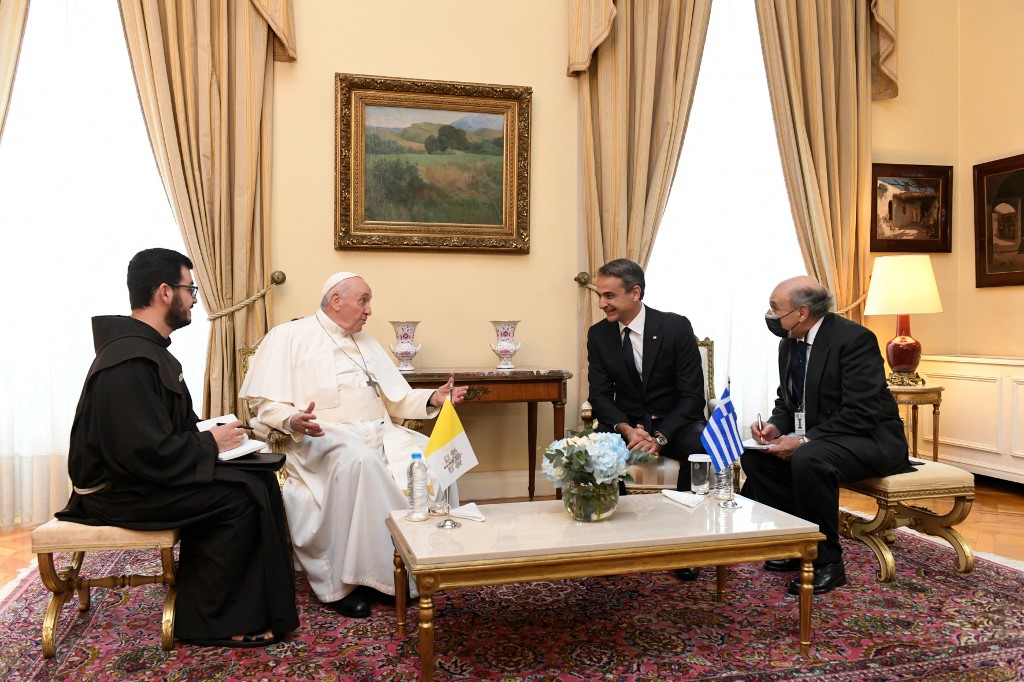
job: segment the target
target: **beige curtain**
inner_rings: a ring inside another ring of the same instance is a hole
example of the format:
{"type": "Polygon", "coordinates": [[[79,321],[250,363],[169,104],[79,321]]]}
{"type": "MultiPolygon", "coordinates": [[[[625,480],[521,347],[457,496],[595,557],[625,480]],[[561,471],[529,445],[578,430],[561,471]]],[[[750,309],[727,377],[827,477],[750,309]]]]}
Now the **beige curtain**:
{"type": "MultiPolygon", "coordinates": [[[[871,164],[870,121],[871,88],[868,0],[823,0],[808,3],[801,0],[755,0],[769,87],[784,175],[800,245],[809,274],[817,278],[835,294],[837,309],[844,309],[858,301],[866,289],[865,270],[871,213],[871,164]]],[[[861,309],[857,305],[846,314],[852,319],[861,320],[861,309]]]]}
{"type": "Polygon", "coordinates": [[[215,316],[265,287],[268,274],[267,251],[271,166],[271,128],[273,93],[273,60],[295,60],[292,0],[259,0],[228,2],[217,0],[119,0],[131,61],[154,154],[171,206],[180,225],[204,303],[212,316],[204,390],[206,416],[235,412],[239,378],[235,373],[236,347],[254,342],[267,332],[269,312],[265,298],[221,317],[215,316]]]}
{"type": "Polygon", "coordinates": [[[22,40],[29,7],[29,0],[0,0],[0,138],[2,138],[5,121],[10,97],[13,87],[22,40]]]}
{"type": "Polygon", "coordinates": [[[872,100],[894,99],[898,96],[897,54],[898,0],[871,0],[871,19],[869,27],[871,42],[872,100]]]}
{"type": "MultiPolygon", "coordinates": [[[[616,0],[572,0],[570,4],[570,41],[569,73],[578,73],[583,169],[583,210],[587,269],[592,273],[611,258],[628,257],[646,266],[671,188],[686,129],[710,15],[711,0],[616,0]]],[[[581,322],[585,330],[596,318],[596,300],[587,289],[582,289],[581,322]]],[[[588,394],[585,351],[579,369],[581,402],[588,394]]]]}

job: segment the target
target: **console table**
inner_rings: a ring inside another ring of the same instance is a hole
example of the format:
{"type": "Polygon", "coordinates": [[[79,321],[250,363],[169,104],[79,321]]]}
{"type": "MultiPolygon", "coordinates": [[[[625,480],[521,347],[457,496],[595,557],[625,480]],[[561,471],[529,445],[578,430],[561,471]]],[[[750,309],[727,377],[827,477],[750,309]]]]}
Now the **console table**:
{"type": "Polygon", "coordinates": [[[893,395],[898,405],[906,405],[910,406],[908,410],[907,429],[910,433],[912,446],[912,457],[918,457],[918,405],[932,405],[932,451],[933,461],[938,461],[939,427],[940,406],[942,399],[943,386],[923,385],[921,386],[889,386],[889,390],[893,395]]]}
{"type": "Polygon", "coordinates": [[[551,402],[553,406],[553,440],[564,438],[567,381],[574,376],[568,370],[530,367],[518,367],[511,370],[503,370],[483,368],[426,368],[404,373],[404,377],[413,388],[437,388],[454,375],[456,384],[468,386],[465,403],[527,403],[528,429],[528,492],[530,500],[534,499],[537,456],[537,402],[551,402]]]}

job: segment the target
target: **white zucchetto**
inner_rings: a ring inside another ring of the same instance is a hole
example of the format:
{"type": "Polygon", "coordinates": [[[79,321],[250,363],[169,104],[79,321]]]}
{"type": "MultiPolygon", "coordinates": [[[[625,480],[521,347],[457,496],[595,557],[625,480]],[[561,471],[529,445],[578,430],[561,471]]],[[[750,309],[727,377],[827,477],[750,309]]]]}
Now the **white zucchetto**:
{"type": "Polygon", "coordinates": [[[360,276],[351,272],[339,272],[328,277],[323,286],[322,291],[322,296],[326,296],[331,289],[341,281],[360,276]]]}

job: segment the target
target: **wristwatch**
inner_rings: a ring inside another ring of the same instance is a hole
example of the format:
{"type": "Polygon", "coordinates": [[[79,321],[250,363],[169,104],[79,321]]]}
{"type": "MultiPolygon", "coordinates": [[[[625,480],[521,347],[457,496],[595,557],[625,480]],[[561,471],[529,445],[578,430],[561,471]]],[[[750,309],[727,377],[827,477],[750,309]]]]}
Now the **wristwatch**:
{"type": "Polygon", "coordinates": [[[656,432],[654,438],[655,442],[659,445],[660,448],[664,448],[668,444],[668,440],[664,435],[659,432],[656,432]]]}

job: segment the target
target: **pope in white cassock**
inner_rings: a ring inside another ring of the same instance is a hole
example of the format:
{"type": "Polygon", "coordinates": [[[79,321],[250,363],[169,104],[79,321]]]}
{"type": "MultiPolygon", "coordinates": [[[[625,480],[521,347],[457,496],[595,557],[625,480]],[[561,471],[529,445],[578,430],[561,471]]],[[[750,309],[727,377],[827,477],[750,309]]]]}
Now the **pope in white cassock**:
{"type": "MultiPolygon", "coordinates": [[[[324,284],[320,310],[315,315],[276,326],[266,335],[253,357],[240,392],[255,416],[254,427],[258,434],[272,427],[290,435],[285,466],[288,476],[282,492],[294,551],[318,598],[346,617],[366,617],[371,613],[369,588],[394,595],[393,545],[384,521],[391,510],[406,508],[406,472],[413,452],[422,452],[428,438],[396,424],[405,419],[434,418],[450,392],[453,403],[461,402],[467,389],[448,383],[436,390],[412,389],[376,340],[361,330],[371,314],[372,291],[365,281],[353,272],[334,273],[324,284]]],[[[452,487],[452,505],[459,503],[452,487]]]]}

